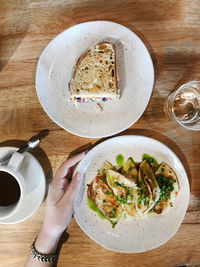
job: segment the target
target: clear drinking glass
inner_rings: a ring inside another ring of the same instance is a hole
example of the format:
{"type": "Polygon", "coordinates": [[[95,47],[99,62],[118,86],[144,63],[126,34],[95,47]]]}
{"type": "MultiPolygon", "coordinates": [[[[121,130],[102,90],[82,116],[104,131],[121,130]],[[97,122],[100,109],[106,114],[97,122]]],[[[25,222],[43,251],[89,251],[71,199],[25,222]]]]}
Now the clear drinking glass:
{"type": "Polygon", "coordinates": [[[164,106],[164,110],[167,115],[172,119],[173,119],[181,125],[187,129],[199,131],[200,129],[200,82],[196,81],[191,81],[183,85],[175,91],[170,94],[165,101],[164,106]]]}

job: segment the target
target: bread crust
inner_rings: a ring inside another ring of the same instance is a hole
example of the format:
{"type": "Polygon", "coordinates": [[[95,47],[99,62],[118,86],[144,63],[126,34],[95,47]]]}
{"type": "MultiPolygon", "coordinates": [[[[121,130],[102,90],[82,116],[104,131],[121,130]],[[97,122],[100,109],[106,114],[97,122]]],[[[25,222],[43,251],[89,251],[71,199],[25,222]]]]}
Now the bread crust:
{"type": "MultiPolygon", "coordinates": [[[[74,84],[74,80],[76,73],[79,68],[80,65],[83,60],[90,52],[92,48],[90,49],[88,49],[85,53],[81,55],[75,63],[73,69],[71,78],[68,84],[70,95],[73,96],[74,88],[73,89],[74,84]]],[[[114,44],[110,42],[102,42],[97,44],[96,43],[96,47],[98,44],[98,46],[102,44],[107,44],[111,46],[114,51],[114,78],[116,91],[116,95],[119,96],[118,89],[119,91],[118,86],[117,72],[116,61],[116,48],[114,44]]]]}

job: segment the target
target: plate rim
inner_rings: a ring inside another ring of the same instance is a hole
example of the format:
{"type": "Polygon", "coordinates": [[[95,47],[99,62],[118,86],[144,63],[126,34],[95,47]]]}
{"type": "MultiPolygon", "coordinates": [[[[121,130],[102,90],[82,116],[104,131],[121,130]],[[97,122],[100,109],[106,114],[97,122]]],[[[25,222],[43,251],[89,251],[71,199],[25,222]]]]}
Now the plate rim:
{"type": "MultiPolygon", "coordinates": [[[[188,196],[187,203],[184,214],[183,218],[179,223],[177,228],[175,232],[171,235],[169,237],[166,241],[163,242],[158,245],[154,246],[153,248],[141,251],[135,252],[129,251],[131,250],[116,249],[108,247],[105,245],[101,244],[101,242],[99,241],[97,241],[80,225],[78,219],[77,221],[76,213],[74,213],[74,217],[76,222],[83,232],[88,236],[97,244],[103,247],[108,250],[116,252],[121,253],[135,254],[142,253],[153,250],[163,245],[168,242],[171,238],[175,236],[175,235],[178,231],[184,219],[189,205],[190,195],[190,186],[188,176],[184,166],[183,165],[179,158],[174,151],[162,142],[155,139],[154,138],[141,135],[122,135],[120,136],[112,137],[104,141],[103,141],[92,148],[88,153],[94,153],[95,150],[97,146],[99,146],[115,139],[126,139],[127,137],[131,138],[132,137],[136,138],[138,137],[158,143],[159,143],[169,150],[176,158],[183,169],[184,172],[187,179],[186,180],[186,185],[188,189],[188,196]]],[[[75,172],[80,171],[80,167],[84,158],[77,166],[75,170],[75,172]]],[[[85,173],[84,171],[83,174],[85,173]]]]}
{"type": "Polygon", "coordinates": [[[41,106],[50,119],[59,126],[63,129],[72,134],[80,137],[87,138],[103,138],[112,136],[122,132],[128,129],[140,119],[149,104],[153,91],[155,83],[155,71],[153,61],[150,53],[147,47],[143,41],[136,33],[132,31],[127,27],[119,23],[113,21],[105,20],[92,20],[90,21],[86,21],[81,23],[75,24],[66,29],[58,34],[52,39],[48,42],[40,54],[36,69],[35,78],[35,83],[36,93],[41,106]],[[77,131],[67,129],[67,128],[60,123],[55,120],[49,113],[46,108],[42,103],[41,99],[39,95],[38,86],[38,79],[37,81],[38,74],[42,59],[50,44],[52,44],[55,40],[61,36],[67,31],[74,27],[77,27],[84,24],[97,23],[95,22],[109,23],[114,24],[123,28],[127,31],[131,33],[142,43],[144,48],[148,54],[149,57],[152,70],[152,85],[151,92],[147,101],[147,103],[142,112],[140,116],[134,121],[133,121],[125,127],[119,131],[111,131],[113,132],[109,134],[99,135],[90,135],[90,136],[82,134],[77,133],[77,131]]]}

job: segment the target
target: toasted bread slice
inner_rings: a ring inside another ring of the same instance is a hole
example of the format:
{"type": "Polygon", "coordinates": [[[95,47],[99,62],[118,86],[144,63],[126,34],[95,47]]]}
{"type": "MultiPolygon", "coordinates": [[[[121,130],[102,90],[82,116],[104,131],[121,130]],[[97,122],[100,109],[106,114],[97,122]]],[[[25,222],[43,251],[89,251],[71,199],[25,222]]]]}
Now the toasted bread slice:
{"type": "Polygon", "coordinates": [[[74,67],[71,79],[69,83],[69,88],[71,100],[81,102],[86,102],[90,100],[95,101],[104,101],[119,98],[119,94],[117,85],[116,62],[116,54],[115,47],[112,43],[108,42],[104,42],[98,44],[94,46],[80,57],[76,63],[74,67]]]}

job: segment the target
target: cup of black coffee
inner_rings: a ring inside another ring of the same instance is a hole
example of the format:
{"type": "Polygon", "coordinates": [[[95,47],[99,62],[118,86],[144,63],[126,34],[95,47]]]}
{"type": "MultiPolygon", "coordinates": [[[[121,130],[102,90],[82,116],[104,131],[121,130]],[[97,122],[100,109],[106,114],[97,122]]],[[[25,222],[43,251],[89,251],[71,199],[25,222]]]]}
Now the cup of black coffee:
{"type": "Polygon", "coordinates": [[[0,166],[0,219],[8,218],[9,217],[16,213],[21,207],[24,197],[26,193],[26,184],[24,178],[20,172],[19,170],[22,162],[24,158],[23,154],[17,153],[19,152],[14,152],[7,166],[0,166]]]}

